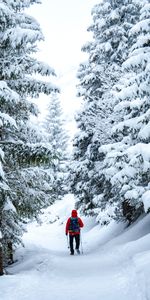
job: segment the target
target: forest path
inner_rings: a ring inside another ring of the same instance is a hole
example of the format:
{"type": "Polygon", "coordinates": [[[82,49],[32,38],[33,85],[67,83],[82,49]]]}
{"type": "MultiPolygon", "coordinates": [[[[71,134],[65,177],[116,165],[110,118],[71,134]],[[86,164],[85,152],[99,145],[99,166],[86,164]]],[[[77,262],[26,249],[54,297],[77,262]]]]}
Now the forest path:
{"type": "Polygon", "coordinates": [[[121,243],[125,238],[119,238],[123,235],[121,234],[116,237],[116,244],[111,241],[105,244],[104,240],[109,239],[108,235],[111,235],[114,228],[112,229],[114,225],[107,231],[100,233],[98,229],[91,224],[90,221],[85,219],[85,232],[83,229],[82,240],[84,254],[71,256],[69,254],[66,237],[64,233],[64,222],[62,225],[60,220],[52,224],[44,224],[40,226],[36,224],[30,224],[28,231],[24,236],[24,242],[26,246],[24,249],[20,248],[17,253],[18,261],[8,269],[12,275],[2,277],[0,285],[0,300],[76,300],[80,299],[93,300],[146,300],[146,294],[141,285],[141,279],[137,273],[137,269],[135,261],[132,257],[131,252],[136,252],[134,246],[132,250],[127,243],[121,243]]]}

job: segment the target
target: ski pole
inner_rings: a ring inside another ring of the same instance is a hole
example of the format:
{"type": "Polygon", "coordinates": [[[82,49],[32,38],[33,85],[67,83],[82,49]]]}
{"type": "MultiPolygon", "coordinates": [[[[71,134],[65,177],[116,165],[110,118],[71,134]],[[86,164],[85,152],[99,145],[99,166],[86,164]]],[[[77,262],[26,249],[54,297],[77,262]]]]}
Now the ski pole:
{"type": "Polygon", "coordinates": [[[81,248],[81,252],[83,255],[83,249],[82,238],[81,233],[80,231],[80,236],[81,248]]]}
{"type": "Polygon", "coordinates": [[[66,235],[67,241],[67,246],[69,250],[70,247],[69,246],[68,235],[66,235]]]}

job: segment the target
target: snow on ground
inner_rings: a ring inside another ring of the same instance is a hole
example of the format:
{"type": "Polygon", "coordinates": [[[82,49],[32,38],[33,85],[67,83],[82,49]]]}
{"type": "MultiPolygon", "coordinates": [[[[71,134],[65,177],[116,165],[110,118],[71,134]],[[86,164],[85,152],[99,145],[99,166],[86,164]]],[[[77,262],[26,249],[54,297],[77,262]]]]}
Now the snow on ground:
{"type": "Polygon", "coordinates": [[[67,240],[64,232],[66,219],[70,216],[71,209],[74,209],[74,201],[70,194],[62,202],[58,202],[47,210],[41,219],[45,222],[41,225],[35,223],[28,225],[28,231],[24,236],[25,248],[20,247],[16,253],[17,262],[7,269],[8,275],[0,277],[0,300],[76,300],[80,299],[93,300],[146,300],[150,299],[150,215],[145,216],[139,220],[129,228],[125,228],[125,224],[117,224],[113,221],[108,227],[103,227],[95,224],[94,218],[82,218],[85,224],[82,234],[82,245],[81,249],[85,253],[78,255],[70,256],[67,246],[67,240]]]}

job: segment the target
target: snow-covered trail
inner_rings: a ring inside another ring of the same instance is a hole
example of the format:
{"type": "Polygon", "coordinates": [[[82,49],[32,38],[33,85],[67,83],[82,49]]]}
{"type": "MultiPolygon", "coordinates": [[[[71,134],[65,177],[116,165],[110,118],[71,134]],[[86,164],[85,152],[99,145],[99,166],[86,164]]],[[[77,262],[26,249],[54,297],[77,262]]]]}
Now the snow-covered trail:
{"type": "MultiPolygon", "coordinates": [[[[83,299],[92,300],[105,299],[109,300],[120,299],[133,299],[138,288],[133,268],[128,261],[122,263],[119,257],[114,253],[109,255],[102,252],[94,253],[85,253],[84,255],[76,256],[70,256],[64,242],[64,232],[62,232],[62,228],[58,228],[56,233],[56,225],[51,225],[51,229],[49,225],[46,232],[44,228],[44,233],[40,232],[43,228],[34,228],[34,237],[45,242],[38,244],[38,241],[33,244],[28,243],[28,247],[25,252],[20,265],[20,261],[14,266],[10,268],[15,275],[7,277],[9,283],[5,297],[1,298],[0,299],[7,300],[21,300],[25,299],[32,300],[57,300],[65,299],[72,300],[83,299]]],[[[136,298],[137,300],[142,298],[136,298]]]]}
{"type": "MultiPolygon", "coordinates": [[[[9,271],[12,275],[1,277],[0,284],[0,300],[76,300],[80,299],[93,300],[145,300],[150,299],[147,295],[147,287],[150,282],[146,282],[144,278],[145,274],[142,267],[145,262],[144,256],[142,255],[143,260],[141,263],[141,257],[139,253],[144,253],[150,258],[149,250],[150,244],[147,238],[140,243],[141,237],[139,232],[139,228],[134,228],[122,234],[121,233],[123,228],[119,228],[114,224],[109,228],[100,231],[98,227],[93,227],[93,221],[85,219],[85,228],[82,235],[82,243],[85,254],[70,256],[67,247],[66,237],[64,233],[64,225],[59,221],[52,224],[44,224],[41,226],[35,224],[29,225],[29,231],[24,235],[25,249],[20,248],[17,254],[18,258],[18,262],[9,267],[9,271]],[[139,242],[139,248],[136,247],[139,242]],[[114,236],[112,240],[109,239],[114,236]]],[[[149,222],[148,218],[142,226],[142,223],[140,228],[142,236],[142,227],[145,234],[150,237],[148,231],[149,222]]]]}

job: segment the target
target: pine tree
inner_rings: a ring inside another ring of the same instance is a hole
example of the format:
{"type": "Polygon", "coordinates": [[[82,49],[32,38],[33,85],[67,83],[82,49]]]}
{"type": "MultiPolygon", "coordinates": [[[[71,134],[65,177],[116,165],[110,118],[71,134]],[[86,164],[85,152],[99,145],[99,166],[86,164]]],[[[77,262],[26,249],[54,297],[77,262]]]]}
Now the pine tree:
{"type": "Polygon", "coordinates": [[[109,144],[112,140],[110,133],[112,125],[118,118],[117,114],[113,112],[114,101],[114,97],[111,91],[114,86],[122,75],[122,62],[127,58],[130,40],[129,34],[132,24],[136,22],[139,6],[132,1],[128,0],[124,1],[120,0],[116,1],[107,0],[102,2],[94,7],[92,11],[93,19],[93,24],[87,29],[93,33],[93,38],[92,42],[88,43],[83,47],[83,51],[85,51],[89,54],[89,58],[87,64],[81,64],[78,74],[79,82],[79,96],[83,97],[84,104],[80,114],[77,116],[77,123],[80,130],[74,142],[74,161],[72,169],[72,178],[71,187],[73,192],[77,195],[79,200],[77,205],[79,205],[85,213],[96,214],[101,207],[102,203],[101,200],[104,187],[104,176],[100,174],[103,167],[103,163],[104,155],[99,152],[99,147],[103,144],[109,144]]]}
{"type": "Polygon", "coordinates": [[[42,143],[34,143],[30,141],[27,133],[30,129],[30,124],[29,119],[31,115],[37,115],[37,107],[31,102],[31,98],[36,98],[42,93],[49,95],[52,91],[59,90],[54,85],[46,81],[43,81],[32,75],[39,74],[43,76],[47,76],[54,75],[54,70],[47,65],[37,60],[34,56],[37,51],[37,42],[43,40],[44,38],[39,25],[35,19],[25,13],[24,9],[35,3],[39,3],[38,0],[17,1],[13,0],[9,1],[3,0],[0,5],[0,28],[1,36],[0,59],[0,127],[0,143],[3,154],[4,152],[3,168],[5,179],[3,182],[3,193],[1,193],[0,204],[0,227],[2,234],[4,247],[10,242],[18,243],[23,230],[21,223],[24,217],[31,217],[36,216],[39,211],[43,206],[45,192],[43,192],[43,202],[36,200],[35,193],[38,183],[36,183],[38,171],[31,168],[41,164],[46,163],[50,166],[53,159],[50,147],[42,143]],[[4,187],[5,181],[8,187],[6,190],[4,187]],[[32,201],[34,195],[34,200],[32,201]]]}
{"type": "Polygon", "coordinates": [[[63,159],[66,157],[67,143],[68,138],[64,127],[65,123],[63,119],[63,114],[62,110],[58,96],[56,93],[52,93],[50,97],[50,100],[47,108],[47,112],[43,125],[47,134],[48,141],[50,142],[52,149],[53,153],[56,154],[59,152],[62,160],[63,159]]]}
{"type": "Polygon", "coordinates": [[[53,157],[57,157],[59,158],[54,161],[53,168],[54,186],[54,190],[55,198],[57,199],[66,193],[66,186],[67,166],[68,156],[69,154],[67,150],[68,146],[68,138],[67,133],[65,127],[65,123],[63,117],[63,113],[58,95],[56,93],[52,93],[50,97],[50,100],[47,109],[47,113],[44,121],[43,122],[43,127],[46,133],[47,138],[47,142],[51,145],[53,157]]]}
{"type": "MultiPolygon", "coordinates": [[[[15,208],[9,197],[10,189],[7,178],[6,162],[5,157],[6,159],[5,152],[5,136],[12,133],[17,126],[14,118],[7,113],[7,109],[3,111],[4,103],[10,103],[15,104],[19,97],[14,92],[10,90],[5,82],[1,80],[0,85],[0,103],[1,103],[0,122],[1,126],[0,137],[1,138],[0,143],[2,148],[0,150],[0,220],[1,242],[1,272],[3,275],[3,264],[2,266],[3,261],[2,256],[4,252],[7,256],[7,247],[9,240],[13,240],[15,244],[21,242],[20,237],[23,231],[22,226],[20,222],[20,218],[18,216],[15,208]]],[[[10,108],[8,104],[8,111],[10,108]]]]}
{"type": "Polygon", "coordinates": [[[150,52],[149,34],[150,18],[150,5],[148,1],[144,1],[140,3],[141,7],[139,21],[130,29],[130,37],[132,41],[132,45],[130,49],[129,56],[123,65],[125,72],[125,74],[118,84],[115,96],[116,98],[116,103],[115,110],[119,112],[122,111],[124,116],[113,128],[113,133],[114,139],[119,139],[119,142],[113,144],[106,147],[102,147],[101,151],[106,154],[104,176],[111,184],[111,196],[107,202],[113,206],[113,217],[118,220],[126,219],[130,222],[134,221],[143,211],[144,195],[149,191],[150,169],[150,156],[148,154],[150,147],[149,114],[150,107],[149,103],[150,89],[150,78],[149,74],[150,52]]]}

